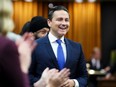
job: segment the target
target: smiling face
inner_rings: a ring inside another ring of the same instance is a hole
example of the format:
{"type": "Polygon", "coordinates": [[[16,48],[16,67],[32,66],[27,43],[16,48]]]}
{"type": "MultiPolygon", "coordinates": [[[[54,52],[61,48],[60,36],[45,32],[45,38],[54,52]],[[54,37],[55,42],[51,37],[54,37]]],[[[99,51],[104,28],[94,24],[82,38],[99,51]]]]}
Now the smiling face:
{"type": "Polygon", "coordinates": [[[48,18],[48,24],[50,27],[50,32],[55,36],[58,38],[60,38],[66,34],[68,32],[70,24],[69,23],[69,15],[66,11],[62,10],[58,10],[54,12],[53,15],[52,19],[50,21],[48,18]]]}

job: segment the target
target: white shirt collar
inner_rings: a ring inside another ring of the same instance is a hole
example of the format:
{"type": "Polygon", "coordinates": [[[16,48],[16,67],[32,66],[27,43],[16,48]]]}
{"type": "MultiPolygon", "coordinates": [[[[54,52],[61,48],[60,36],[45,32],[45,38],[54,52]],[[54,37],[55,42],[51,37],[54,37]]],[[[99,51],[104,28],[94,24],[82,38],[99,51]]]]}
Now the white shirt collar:
{"type": "MultiPolygon", "coordinates": [[[[49,31],[48,37],[50,41],[50,43],[52,43],[57,42],[55,41],[59,38],[57,38],[50,32],[49,31]]],[[[65,43],[64,38],[64,36],[62,36],[60,40],[63,42],[61,43],[65,43]]]]}

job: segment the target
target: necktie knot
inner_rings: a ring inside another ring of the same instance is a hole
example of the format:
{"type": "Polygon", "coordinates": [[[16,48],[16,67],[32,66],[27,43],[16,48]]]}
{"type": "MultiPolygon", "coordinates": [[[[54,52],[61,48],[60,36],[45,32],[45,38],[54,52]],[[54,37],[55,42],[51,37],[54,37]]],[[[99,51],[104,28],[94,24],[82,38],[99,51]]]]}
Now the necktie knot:
{"type": "Polygon", "coordinates": [[[61,45],[61,41],[62,42],[60,39],[56,40],[56,42],[60,45],[61,45]]]}

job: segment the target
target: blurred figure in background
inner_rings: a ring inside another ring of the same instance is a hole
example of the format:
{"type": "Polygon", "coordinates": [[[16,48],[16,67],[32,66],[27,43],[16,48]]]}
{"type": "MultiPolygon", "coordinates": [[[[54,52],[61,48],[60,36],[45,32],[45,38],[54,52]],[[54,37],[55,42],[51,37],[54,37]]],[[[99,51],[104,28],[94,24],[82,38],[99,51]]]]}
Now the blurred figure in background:
{"type": "Polygon", "coordinates": [[[90,69],[96,70],[99,71],[103,69],[106,73],[110,68],[109,66],[108,68],[108,66],[104,68],[101,62],[101,50],[97,47],[95,47],[95,49],[94,47],[91,55],[91,59],[89,63],[90,65],[90,69]]]}
{"type": "Polygon", "coordinates": [[[101,52],[99,48],[95,47],[95,49],[94,47],[91,55],[91,59],[89,63],[90,63],[90,69],[97,70],[98,70],[102,69],[101,60],[101,52]]]}
{"type": "Polygon", "coordinates": [[[108,66],[104,68],[101,62],[101,52],[100,48],[96,47],[95,48],[94,47],[91,55],[91,59],[89,63],[90,65],[89,70],[91,70],[91,69],[95,71],[93,72],[99,72],[99,74],[94,74],[89,76],[89,87],[97,87],[97,78],[98,78],[100,73],[101,73],[105,75],[108,70],[110,70],[110,67],[108,66]]]}
{"type": "Polygon", "coordinates": [[[29,32],[32,32],[34,35],[36,39],[43,37],[47,35],[49,31],[49,27],[47,23],[47,19],[43,18],[45,17],[38,16],[36,16],[31,19],[29,32]]]}
{"type": "Polygon", "coordinates": [[[115,77],[116,80],[116,50],[112,50],[111,53],[111,58],[110,63],[111,69],[107,72],[106,77],[106,79],[113,79],[115,77]]]}
{"type": "Polygon", "coordinates": [[[36,16],[32,18],[30,22],[28,22],[24,25],[20,34],[22,35],[26,32],[31,32],[33,36],[34,34],[36,40],[37,39],[38,39],[42,37],[46,36],[49,31],[49,27],[47,23],[47,19],[43,18],[45,17],[40,16],[36,16]]]}
{"type": "Polygon", "coordinates": [[[116,79],[116,61],[115,64],[114,64],[106,75],[105,79],[116,79]]]}

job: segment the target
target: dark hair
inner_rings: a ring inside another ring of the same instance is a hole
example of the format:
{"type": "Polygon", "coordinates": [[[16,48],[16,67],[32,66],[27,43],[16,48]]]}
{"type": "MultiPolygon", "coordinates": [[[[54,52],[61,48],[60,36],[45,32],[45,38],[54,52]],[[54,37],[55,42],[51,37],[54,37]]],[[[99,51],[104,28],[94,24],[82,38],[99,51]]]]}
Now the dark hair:
{"type": "Polygon", "coordinates": [[[25,23],[20,33],[20,35],[22,35],[27,32],[29,32],[30,25],[30,21],[29,21],[25,23]]]}
{"type": "Polygon", "coordinates": [[[53,14],[55,11],[62,10],[67,11],[65,12],[69,13],[67,9],[63,6],[55,6],[51,8],[50,7],[48,14],[48,19],[52,20],[51,19],[53,18],[53,14]]]}
{"type": "Polygon", "coordinates": [[[32,33],[39,31],[37,30],[41,30],[43,28],[48,28],[49,30],[49,27],[47,23],[47,19],[41,16],[36,16],[31,19],[29,32],[34,32],[32,33]]]}

